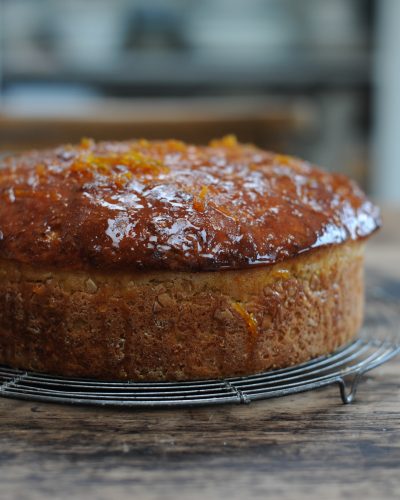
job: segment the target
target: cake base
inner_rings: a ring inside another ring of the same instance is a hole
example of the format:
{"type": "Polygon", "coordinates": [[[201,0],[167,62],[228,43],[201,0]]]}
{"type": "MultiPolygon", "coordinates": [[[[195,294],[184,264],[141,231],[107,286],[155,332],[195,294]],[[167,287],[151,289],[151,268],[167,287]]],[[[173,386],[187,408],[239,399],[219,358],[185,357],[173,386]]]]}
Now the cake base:
{"type": "Polygon", "coordinates": [[[145,380],[149,381],[205,379],[247,375],[300,363],[320,355],[328,354],[355,336],[361,324],[363,312],[363,242],[350,242],[322,248],[277,264],[239,270],[210,272],[126,272],[69,271],[36,268],[5,260],[0,260],[0,363],[18,368],[67,376],[85,377],[109,380],[145,380]]]}

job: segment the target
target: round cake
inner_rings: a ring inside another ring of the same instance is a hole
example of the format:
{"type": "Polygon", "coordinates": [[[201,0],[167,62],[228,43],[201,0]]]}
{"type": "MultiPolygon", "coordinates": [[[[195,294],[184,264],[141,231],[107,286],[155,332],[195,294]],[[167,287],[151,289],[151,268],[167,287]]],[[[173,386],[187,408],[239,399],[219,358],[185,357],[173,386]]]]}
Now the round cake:
{"type": "Polygon", "coordinates": [[[84,138],[78,146],[66,145],[53,150],[31,152],[2,160],[0,175],[0,363],[13,367],[60,375],[115,380],[144,380],[151,381],[205,379],[246,375],[296,364],[331,352],[357,335],[363,317],[363,256],[365,240],[380,226],[380,213],[354,182],[341,175],[326,173],[304,161],[238,143],[232,135],[201,147],[174,140],[164,141],[96,142],[84,138]]]}

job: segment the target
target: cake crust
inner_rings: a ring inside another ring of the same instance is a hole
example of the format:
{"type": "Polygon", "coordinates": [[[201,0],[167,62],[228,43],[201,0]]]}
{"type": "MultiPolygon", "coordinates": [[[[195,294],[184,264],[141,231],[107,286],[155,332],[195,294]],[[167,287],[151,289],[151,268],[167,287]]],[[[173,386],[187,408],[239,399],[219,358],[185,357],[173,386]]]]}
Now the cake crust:
{"type": "Polygon", "coordinates": [[[230,136],[206,146],[195,146],[176,141],[149,142],[145,141],[95,143],[84,139],[79,146],[66,146],[47,151],[27,153],[4,161],[0,173],[0,257],[28,264],[61,269],[209,271],[271,264],[291,258],[313,249],[367,237],[380,226],[379,211],[352,181],[341,175],[326,173],[301,160],[264,151],[250,145],[240,145],[230,136]]]}
{"type": "Polygon", "coordinates": [[[176,141],[97,142],[86,139],[77,146],[65,146],[49,151],[28,153],[5,160],[0,168],[0,363],[15,367],[61,375],[116,380],[185,380],[245,375],[296,364],[331,351],[355,337],[362,320],[363,294],[363,243],[380,225],[379,211],[353,182],[340,175],[326,173],[303,161],[239,144],[232,136],[205,146],[195,146],[176,141]]]}
{"type": "Polygon", "coordinates": [[[25,369],[75,377],[90,377],[108,380],[191,380],[246,375],[303,362],[313,357],[329,353],[355,336],[362,321],[363,297],[363,242],[349,242],[341,245],[324,248],[269,266],[221,272],[172,272],[167,271],[131,272],[70,271],[40,268],[7,260],[0,260],[0,363],[25,369]]]}

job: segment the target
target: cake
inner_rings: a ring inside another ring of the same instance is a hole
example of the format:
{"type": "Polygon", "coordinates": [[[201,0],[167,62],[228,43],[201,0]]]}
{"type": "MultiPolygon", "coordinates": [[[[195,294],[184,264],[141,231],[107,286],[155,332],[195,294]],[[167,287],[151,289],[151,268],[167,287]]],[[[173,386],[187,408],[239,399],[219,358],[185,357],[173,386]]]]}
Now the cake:
{"type": "Polygon", "coordinates": [[[65,376],[117,380],[175,381],[240,376],[293,365],[330,352],[352,340],[361,326],[363,314],[363,256],[366,239],[380,226],[380,213],[355,183],[344,176],[323,171],[302,160],[262,150],[252,145],[239,144],[232,135],[203,146],[189,145],[176,140],[158,141],[98,142],[84,138],[79,145],[65,145],[52,150],[29,152],[2,160],[0,176],[0,363],[11,367],[65,376]]]}

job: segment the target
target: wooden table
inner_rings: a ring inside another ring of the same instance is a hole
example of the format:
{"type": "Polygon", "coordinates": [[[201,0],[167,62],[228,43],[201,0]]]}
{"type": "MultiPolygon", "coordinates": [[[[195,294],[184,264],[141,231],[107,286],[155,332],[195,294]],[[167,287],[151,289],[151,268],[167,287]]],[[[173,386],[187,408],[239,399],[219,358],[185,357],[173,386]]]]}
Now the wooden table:
{"type": "MultiPolygon", "coordinates": [[[[340,400],[337,387],[247,405],[178,410],[136,411],[98,409],[31,403],[0,399],[0,498],[21,500],[86,498],[107,499],[202,499],[227,498],[231,499],[274,498],[284,499],[400,498],[400,360],[396,359],[372,372],[361,383],[355,404],[343,406],[340,400]]],[[[386,228],[371,242],[367,260],[369,283],[378,281],[385,291],[400,304],[400,211],[386,214],[386,228]]]]}

